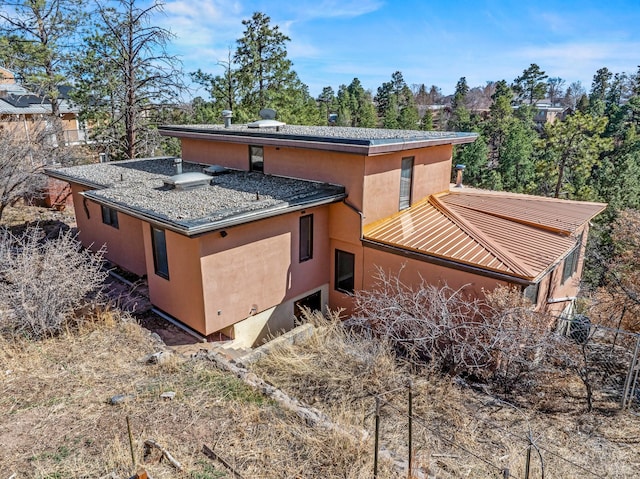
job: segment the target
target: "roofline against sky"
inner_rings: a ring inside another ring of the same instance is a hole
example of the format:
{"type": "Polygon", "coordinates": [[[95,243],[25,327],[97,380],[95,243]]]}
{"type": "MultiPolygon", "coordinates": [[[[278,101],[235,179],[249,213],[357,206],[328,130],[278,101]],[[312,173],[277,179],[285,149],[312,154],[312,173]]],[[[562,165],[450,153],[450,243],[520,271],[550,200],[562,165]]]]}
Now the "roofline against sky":
{"type": "Polygon", "coordinates": [[[433,146],[471,143],[477,139],[478,133],[468,133],[463,136],[455,136],[413,140],[399,138],[395,141],[380,143],[376,143],[370,140],[343,138],[336,138],[291,135],[281,132],[277,134],[270,133],[261,135],[259,130],[247,132],[235,130],[210,130],[191,128],[187,126],[159,126],[158,130],[162,135],[180,138],[210,140],[215,139],[216,141],[258,145],[281,146],[300,148],[307,148],[365,155],[368,156],[433,146]]]}

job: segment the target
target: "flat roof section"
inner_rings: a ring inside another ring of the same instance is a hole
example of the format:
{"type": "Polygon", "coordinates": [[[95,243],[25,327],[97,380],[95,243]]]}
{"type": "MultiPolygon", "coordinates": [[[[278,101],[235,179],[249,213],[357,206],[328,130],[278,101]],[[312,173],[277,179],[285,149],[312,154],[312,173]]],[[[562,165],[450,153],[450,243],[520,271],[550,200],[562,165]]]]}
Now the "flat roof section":
{"type": "MultiPolygon", "coordinates": [[[[229,227],[302,209],[340,201],[346,197],[344,186],[234,170],[211,177],[211,184],[188,189],[170,189],[164,181],[175,174],[174,158],[163,157],[110,162],[61,168],[46,168],[45,173],[55,178],[93,188],[83,193],[85,197],[130,215],[189,236],[229,227]]],[[[183,172],[201,172],[210,165],[183,162],[183,172]]]]}
{"type": "Polygon", "coordinates": [[[370,155],[380,154],[439,145],[471,143],[479,136],[475,133],[451,132],[346,127],[332,126],[313,126],[287,125],[276,128],[250,128],[245,124],[232,124],[229,128],[222,125],[182,125],[160,126],[159,130],[163,135],[184,138],[200,139],[239,143],[307,148],[370,155]]]}

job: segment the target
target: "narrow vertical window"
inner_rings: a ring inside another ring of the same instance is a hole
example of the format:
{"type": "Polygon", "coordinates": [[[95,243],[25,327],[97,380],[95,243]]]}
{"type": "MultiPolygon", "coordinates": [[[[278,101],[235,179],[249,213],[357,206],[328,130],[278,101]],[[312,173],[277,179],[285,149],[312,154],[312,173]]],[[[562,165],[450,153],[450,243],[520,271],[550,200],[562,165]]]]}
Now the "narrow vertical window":
{"type": "Polygon", "coordinates": [[[582,245],[582,235],[580,235],[574,248],[565,259],[563,267],[562,280],[562,284],[574,274],[578,270],[578,266],[580,258],[580,253],[582,245]]]}
{"type": "Polygon", "coordinates": [[[334,286],[336,290],[346,293],[353,293],[355,284],[354,276],[355,260],[355,255],[341,250],[335,250],[335,271],[334,286]]]}
{"type": "Polygon", "coordinates": [[[169,279],[169,272],[165,230],[154,227],[152,227],[152,244],[153,254],[155,273],[160,276],[166,279],[169,279]]]}
{"type": "Polygon", "coordinates": [[[107,225],[109,225],[117,229],[119,228],[118,217],[117,211],[111,208],[101,205],[102,215],[102,222],[107,225]]]}
{"type": "Polygon", "coordinates": [[[300,225],[299,232],[300,236],[299,241],[299,261],[302,262],[312,259],[313,253],[313,215],[311,214],[300,217],[300,225]]]}
{"type": "Polygon", "coordinates": [[[540,286],[540,282],[539,282],[531,284],[524,289],[524,296],[531,301],[533,305],[537,305],[538,301],[539,292],[540,286]]]}
{"type": "Polygon", "coordinates": [[[250,171],[263,172],[264,170],[264,151],[262,146],[257,146],[249,145],[250,167],[250,171]]]}
{"type": "Polygon", "coordinates": [[[414,157],[402,158],[401,170],[400,187],[399,208],[400,210],[408,208],[411,202],[412,178],[414,157]]]}

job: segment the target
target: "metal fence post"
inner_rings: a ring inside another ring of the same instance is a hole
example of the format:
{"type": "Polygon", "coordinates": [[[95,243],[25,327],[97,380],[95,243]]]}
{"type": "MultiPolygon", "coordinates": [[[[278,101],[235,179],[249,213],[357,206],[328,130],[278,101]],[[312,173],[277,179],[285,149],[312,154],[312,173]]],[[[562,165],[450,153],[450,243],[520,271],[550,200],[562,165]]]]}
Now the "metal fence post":
{"type": "Polygon", "coordinates": [[[376,395],[375,424],[375,440],[374,463],[374,468],[373,477],[377,479],[378,465],[379,440],[379,434],[380,412],[380,398],[376,395]]]}
{"type": "Polygon", "coordinates": [[[408,385],[408,479],[411,479],[413,470],[413,456],[412,433],[412,404],[413,400],[412,387],[412,382],[413,381],[409,380],[408,385]]]}
{"type": "Polygon", "coordinates": [[[635,391],[637,384],[639,371],[638,364],[638,356],[640,352],[640,334],[636,338],[636,344],[625,383],[623,392],[621,405],[623,409],[630,407],[635,391]]]}

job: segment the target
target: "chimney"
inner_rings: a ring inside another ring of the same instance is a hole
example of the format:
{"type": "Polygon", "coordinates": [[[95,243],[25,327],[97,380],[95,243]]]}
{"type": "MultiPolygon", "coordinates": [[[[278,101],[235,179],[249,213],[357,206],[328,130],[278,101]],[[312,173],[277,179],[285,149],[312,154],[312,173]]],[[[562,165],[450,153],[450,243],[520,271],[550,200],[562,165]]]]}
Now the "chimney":
{"type": "Polygon", "coordinates": [[[222,115],[224,122],[224,127],[226,128],[230,128],[231,124],[232,112],[231,110],[224,110],[222,111],[222,115]]]}
{"type": "Polygon", "coordinates": [[[455,167],[457,173],[456,176],[456,183],[455,187],[458,188],[463,188],[463,182],[462,184],[463,178],[463,172],[465,168],[465,165],[461,164],[456,164],[455,167]]]}
{"type": "Polygon", "coordinates": [[[175,158],[174,160],[174,164],[176,171],[176,175],[178,175],[182,174],[183,170],[182,169],[182,159],[180,158],[175,158]]]}

